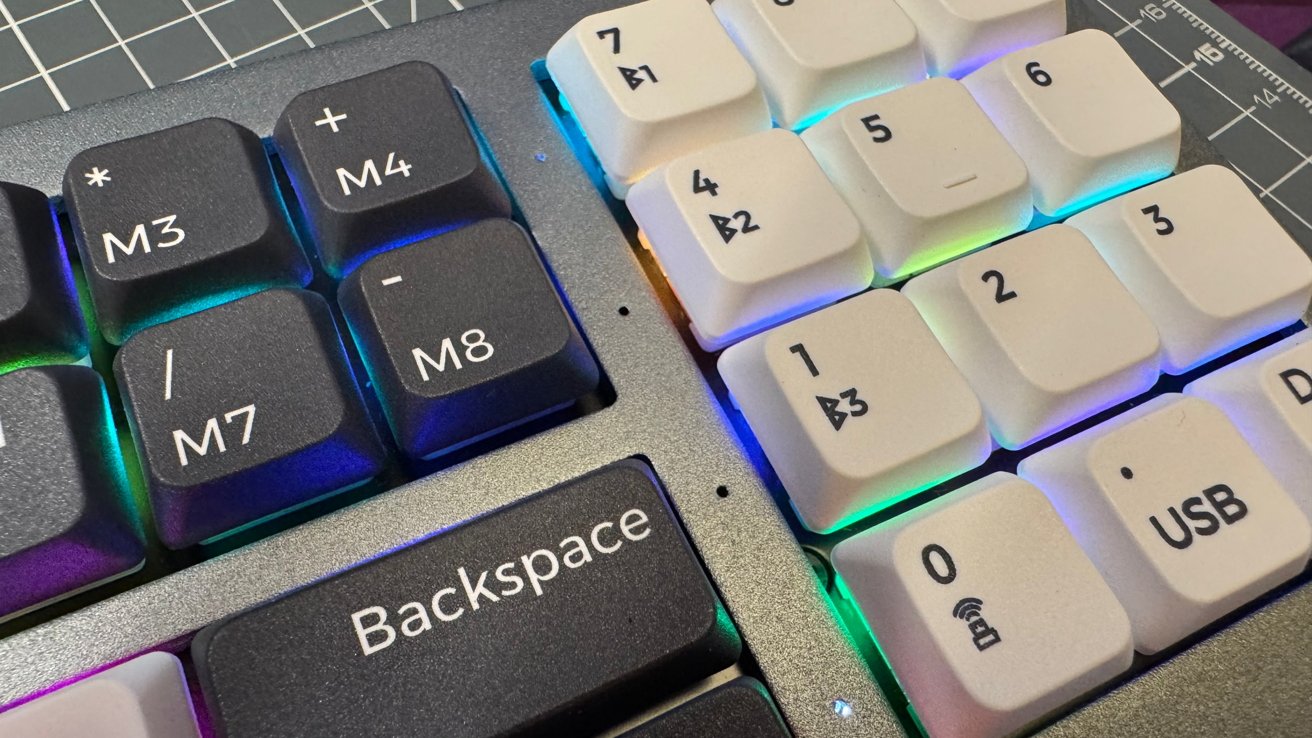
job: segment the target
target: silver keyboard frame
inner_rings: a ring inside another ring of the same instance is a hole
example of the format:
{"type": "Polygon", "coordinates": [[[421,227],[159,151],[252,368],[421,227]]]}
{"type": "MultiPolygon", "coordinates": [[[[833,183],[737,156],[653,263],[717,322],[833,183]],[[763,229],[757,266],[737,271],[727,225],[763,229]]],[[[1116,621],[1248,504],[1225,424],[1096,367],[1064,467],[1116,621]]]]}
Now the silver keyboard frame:
{"type": "MultiPolygon", "coordinates": [[[[395,30],[174,85],[0,130],[0,177],[58,194],[66,162],[84,148],[209,116],[226,117],[265,135],[294,94],[412,59],[429,61],[444,70],[459,88],[618,395],[613,405],[446,470],[0,640],[0,705],[21,698],[90,670],[157,647],[177,648],[210,623],[379,554],[622,458],[642,455],[653,465],[792,729],[800,736],[901,736],[903,731],[851,640],[845,635],[818,580],[748,458],[615,219],[559,130],[529,67],[578,19],[631,0],[507,0],[395,30]],[[854,705],[854,716],[842,720],[830,705],[838,697],[854,705]]],[[[1312,587],[1301,587],[1045,729],[1050,735],[1299,735],[1312,726],[1312,587]]]]}

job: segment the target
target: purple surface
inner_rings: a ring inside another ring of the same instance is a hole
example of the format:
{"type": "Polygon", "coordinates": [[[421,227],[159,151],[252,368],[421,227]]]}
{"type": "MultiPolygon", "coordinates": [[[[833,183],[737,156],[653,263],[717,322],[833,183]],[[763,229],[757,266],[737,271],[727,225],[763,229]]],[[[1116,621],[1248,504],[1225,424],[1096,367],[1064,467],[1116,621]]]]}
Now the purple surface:
{"type": "Polygon", "coordinates": [[[1312,0],[1220,0],[1216,3],[1249,28],[1257,33],[1278,48],[1281,48],[1312,26],[1312,0]]]}

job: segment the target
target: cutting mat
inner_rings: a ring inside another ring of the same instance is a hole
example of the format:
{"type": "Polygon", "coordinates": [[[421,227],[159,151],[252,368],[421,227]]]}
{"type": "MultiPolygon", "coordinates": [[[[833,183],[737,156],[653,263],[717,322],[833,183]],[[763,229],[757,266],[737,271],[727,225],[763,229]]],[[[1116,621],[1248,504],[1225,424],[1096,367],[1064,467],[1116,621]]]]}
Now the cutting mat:
{"type": "Polygon", "coordinates": [[[0,127],[219,70],[496,1],[492,0],[0,0],[0,127]]]}

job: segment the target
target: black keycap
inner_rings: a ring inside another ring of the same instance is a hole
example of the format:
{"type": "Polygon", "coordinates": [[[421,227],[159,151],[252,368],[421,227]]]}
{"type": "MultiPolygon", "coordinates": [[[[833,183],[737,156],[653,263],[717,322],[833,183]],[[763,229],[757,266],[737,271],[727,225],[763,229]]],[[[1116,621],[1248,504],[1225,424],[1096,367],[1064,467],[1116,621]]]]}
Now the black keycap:
{"type": "Polygon", "coordinates": [[[676,707],[624,734],[622,738],[703,738],[709,736],[720,738],[788,738],[791,734],[785,726],[763,685],[754,679],[741,677],[676,707]]]}
{"type": "Polygon", "coordinates": [[[41,192],[19,185],[0,182],[0,371],[17,366],[77,361],[88,354],[87,333],[79,307],[66,254],[59,240],[49,203],[41,192]]]}
{"type": "Polygon", "coordinates": [[[109,342],[119,344],[139,329],[274,285],[305,286],[311,278],[310,266],[290,230],[261,141],[253,132],[226,120],[208,119],[93,148],[76,155],[66,172],[63,190],[101,330],[109,342]]]}
{"type": "Polygon", "coordinates": [[[147,479],[156,527],[164,545],[180,549],[377,476],[383,463],[383,451],[352,374],[326,302],[315,293],[276,288],[142,331],[129,340],[115,357],[115,370],[147,479]]]}
{"type": "Polygon", "coordinates": [[[291,102],[277,123],[273,138],[308,218],[313,237],[327,271],[335,276],[345,275],[378,250],[485,217],[508,217],[511,203],[495,174],[482,156],[450,82],[439,70],[423,62],[409,62],[304,93],[291,102]]]}
{"type": "Polygon", "coordinates": [[[18,370],[0,377],[0,621],[44,602],[135,570],[143,563],[144,551],[141,531],[130,502],[126,475],[113,427],[104,384],[94,370],[79,366],[52,366],[18,370]]]}
{"type": "Polygon", "coordinates": [[[598,369],[525,232],[511,221],[494,218],[374,257],[340,285],[339,299],[400,445],[412,457],[425,458],[572,402],[597,388],[598,369]]]}
{"type": "Polygon", "coordinates": [[[625,460],[204,629],[191,649],[213,720],[227,738],[280,735],[369,737],[440,736],[455,738],[530,733],[538,735],[583,735],[600,723],[615,723],[629,714],[634,700],[656,699],[736,662],[742,645],[646,465],[625,460]]]}

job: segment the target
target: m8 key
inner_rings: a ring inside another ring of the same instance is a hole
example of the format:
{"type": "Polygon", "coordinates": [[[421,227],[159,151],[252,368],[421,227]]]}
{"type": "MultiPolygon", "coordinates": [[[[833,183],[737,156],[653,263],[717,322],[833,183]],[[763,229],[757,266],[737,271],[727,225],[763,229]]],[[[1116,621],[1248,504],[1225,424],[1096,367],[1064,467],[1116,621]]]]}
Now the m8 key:
{"type": "Polygon", "coordinates": [[[398,442],[410,457],[427,458],[570,403],[597,388],[598,368],[559,298],[526,233],[510,220],[490,220],[379,255],[341,283],[339,299],[398,442]]]}
{"type": "Polygon", "coordinates": [[[157,531],[167,547],[183,548],[377,476],[384,454],[355,383],[325,300],[309,292],[279,289],[267,291],[144,331],[128,341],[115,358],[115,370],[147,478],[157,531]]]}
{"type": "Polygon", "coordinates": [[[291,102],[277,123],[273,137],[308,219],[315,243],[326,269],[336,277],[347,273],[380,247],[486,217],[509,217],[510,202],[469,128],[451,83],[439,70],[423,62],[409,62],[301,94],[291,102]]]}
{"type": "Polygon", "coordinates": [[[120,344],[139,329],[273,285],[305,286],[311,278],[310,267],[287,223],[261,142],[253,132],[229,121],[211,118],[92,148],[74,157],[65,174],[63,190],[101,331],[109,343],[120,344]]]}

